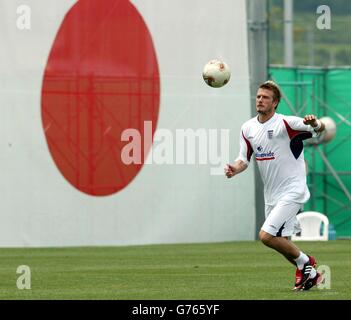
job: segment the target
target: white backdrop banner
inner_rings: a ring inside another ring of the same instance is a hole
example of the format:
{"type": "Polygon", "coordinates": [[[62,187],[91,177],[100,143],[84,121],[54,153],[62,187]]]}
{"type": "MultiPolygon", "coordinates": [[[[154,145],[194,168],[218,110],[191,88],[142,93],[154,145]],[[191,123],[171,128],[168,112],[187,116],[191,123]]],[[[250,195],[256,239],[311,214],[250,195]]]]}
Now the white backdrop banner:
{"type": "Polygon", "coordinates": [[[224,165],[234,160],[238,152],[240,125],[250,117],[250,106],[246,9],[244,0],[132,0],[59,0],[0,0],[0,104],[1,190],[0,213],[0,247],[47,246],[121,245],[163,243],[212,242],[255,239],[255,204],[253,167],[233,179],[225,179],[224,165]],[[223,59],[233,71],[229,83],[222,88],[210,88],[202,79],[203,66],[211,59],[223,59]]]}

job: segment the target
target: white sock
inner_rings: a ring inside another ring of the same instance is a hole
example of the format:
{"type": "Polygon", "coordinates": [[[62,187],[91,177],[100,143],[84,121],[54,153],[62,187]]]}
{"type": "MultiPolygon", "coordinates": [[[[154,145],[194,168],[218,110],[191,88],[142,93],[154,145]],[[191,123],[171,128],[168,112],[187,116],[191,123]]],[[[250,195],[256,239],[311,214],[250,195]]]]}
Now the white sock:
{"type": "Polygon", "coordinates": [[[296,259],[294,259],[297,265],[298,269],[302,270],[305,263],[309,261],[309,257],[304,253],[301,250],[299,257],[296,259]]]}

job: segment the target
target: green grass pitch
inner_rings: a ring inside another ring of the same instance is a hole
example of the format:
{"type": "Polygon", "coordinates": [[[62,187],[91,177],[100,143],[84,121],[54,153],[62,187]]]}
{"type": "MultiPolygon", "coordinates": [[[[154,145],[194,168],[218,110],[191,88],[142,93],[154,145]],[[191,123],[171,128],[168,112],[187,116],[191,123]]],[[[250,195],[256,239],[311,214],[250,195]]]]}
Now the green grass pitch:
{"type": "Polygon", "coordinates": [[[163,299],[189,299],[200,300],[204,299],[247,300],[269,299],[288,300],[351,299],[351,240],[338,240],[326,242],[301,242],[297,243],[302,250],[315,256],[319,265],[328,265],[331,271],[331,288],[322,290],[314,288],[306,292],[292,292],[295,268],[279,254],[257,241],[249,242],[234,242],[203,244],[188,244],[106,247],[52,248],[0,248],[0,299],[140,299],[144,300],[163,299]],[[18,290],[16,283],[19,276],[16,272],[18,265],[26,265],[30,267],[31,275],[31,289],[18,290]]]}

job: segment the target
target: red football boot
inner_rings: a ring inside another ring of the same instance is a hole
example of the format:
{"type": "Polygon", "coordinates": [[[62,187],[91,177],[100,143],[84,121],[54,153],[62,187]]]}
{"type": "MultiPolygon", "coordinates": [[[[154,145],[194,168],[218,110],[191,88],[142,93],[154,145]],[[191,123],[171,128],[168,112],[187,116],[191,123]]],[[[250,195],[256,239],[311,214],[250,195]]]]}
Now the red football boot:
{"type": "Polygon", "coordinates": [[[296,269],[295,278],[295,286],[293,290],[297,291],[299,290],[303,290],[308,280],[310,280],[310,275],[313,267],[314,268],[315,268],[317,264],[314,257],[312,256],[307,256],[309,257],[309,261],[307,261],[304,265],[302,270],[296,269]]]}
{"type": "Polygon", "coordinates": [[[321,274],[317,272],[316,276],[313,279],[309,279],[305,284],[303,288],[303,290],[308,290],[312,288],[313,286],[317,286],[323,279],[321,274]]]}

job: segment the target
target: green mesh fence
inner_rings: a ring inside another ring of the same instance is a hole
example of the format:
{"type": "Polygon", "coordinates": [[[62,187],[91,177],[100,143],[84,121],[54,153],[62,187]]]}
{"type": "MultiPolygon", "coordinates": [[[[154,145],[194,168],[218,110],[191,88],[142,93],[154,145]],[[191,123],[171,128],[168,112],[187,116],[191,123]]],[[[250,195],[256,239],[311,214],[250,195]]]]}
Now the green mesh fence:
{"type": "Polygon", "coordinates": [[[317,211],[326,214],[336,231],[337,237],[351,237],[351,109],[351,68],[316,68],[302,67],[290,68],[271,66],[269,70],[269,78],[275,80],[281,87],[284,97],[278,108],[279,113],[303,116],[307,114],[315,114],[319,117],[327,116],[332,118],[337,123],[337,130],[336,137],[328,143],[316,146],[305,142],[305,155],[308,165],[308,183],[312,196],[303,209],[317,211]]]}

